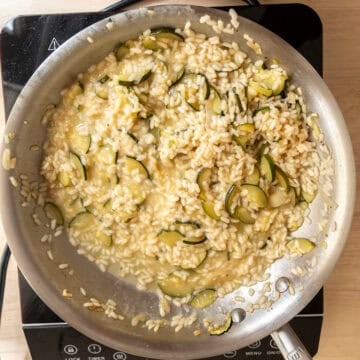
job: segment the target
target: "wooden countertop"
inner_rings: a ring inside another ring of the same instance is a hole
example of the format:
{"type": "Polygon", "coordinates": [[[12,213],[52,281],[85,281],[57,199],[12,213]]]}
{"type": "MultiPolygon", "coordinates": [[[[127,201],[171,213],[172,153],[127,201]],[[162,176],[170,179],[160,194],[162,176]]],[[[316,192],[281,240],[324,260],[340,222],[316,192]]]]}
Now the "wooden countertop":
{"type": "MultiPolygon", "coordinates": [[[[275,3],[302,2],[314,8],[322,19],[324,31],[324,78],[337,99],[345,117],[351,136],[355,154],[357,169],[360,169],[360,121],[359,117],[360,109],[360,1],[356,0],[300,0],[296,1],[286,0],[260,0],[263,4],[275,3]]],[[[360,360],[360,350],[358,349],[360,337],[360,223],[360,208],[358,200],[353,223],[352,230],[345,249],[333,273],[325,286],[325,313],[319,353],[316,357],[317,360],[360,360]]],[[[26,344],[21,330],[17,281],[16,266],[12,258],[9,268],[5,299],[2,322],[0,332],[0,358],[4,360],[13,360],[28,359],[26,344]]],[[[96,11],[115,1],[107,0],[66,0],[58,1],[36,0],[0,0],[0,27],[10,18],[20,14],[83,11],[96,11]]],[[[241,1],[202,0],[201,5],[232,5],[241,3],[241,1]]],[[[0,125],[2,129],[4,121],[2,97],[0,95],[0,125]]],[[[142,5],[146,5],[172,2],[171,1],[142,1],[142,5]]],[[[177,3],[200,3],[193,0],[182,0],[177,3]]],[[[0,250],[3,245],[4,238],[0,238],[0,250]]]]}

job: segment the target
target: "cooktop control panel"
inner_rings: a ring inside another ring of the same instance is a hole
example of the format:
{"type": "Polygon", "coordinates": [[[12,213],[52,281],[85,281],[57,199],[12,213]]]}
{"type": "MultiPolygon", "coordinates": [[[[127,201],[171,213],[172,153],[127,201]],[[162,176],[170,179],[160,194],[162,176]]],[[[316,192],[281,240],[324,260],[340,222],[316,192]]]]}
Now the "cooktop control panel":
{"type": "MultiPolygon", "coordinates": [[[[86,337],[64,323],[62,324],[44,324],[40,326],[36,325],[24,324],[24,329],[27,341],[31,350],[33,360],[137,360],[153,360],[153,359],[134,356],[121,351],[115,351],[86,337]]],[[[271,337],[267,337],[252,344],[245,348],[223,354],[219,356],[208,358],[208,360],[223,360],[228,359],[241,360],[264,359],[281,360],[283,359],[281,354],[271,337]]],[[[292,326],[299,337],[304,343],[310,354],[315,355],[317,351],[320,335],[322,320],[322,314],[300,314],[291,321],[292,326]]]]}

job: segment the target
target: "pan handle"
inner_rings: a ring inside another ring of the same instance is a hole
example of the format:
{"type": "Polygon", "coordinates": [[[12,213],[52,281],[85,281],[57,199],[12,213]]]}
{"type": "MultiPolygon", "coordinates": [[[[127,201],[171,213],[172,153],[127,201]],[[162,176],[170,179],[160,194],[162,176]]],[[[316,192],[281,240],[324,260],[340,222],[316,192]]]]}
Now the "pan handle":
{"type": "Polygon", "coordinates": [[[312,358],[292,328],[289,324],[286,324],[280,328],[276,331],[274,331],[271,335],[278,347],[285,360],[311,360],[312,358]]]}

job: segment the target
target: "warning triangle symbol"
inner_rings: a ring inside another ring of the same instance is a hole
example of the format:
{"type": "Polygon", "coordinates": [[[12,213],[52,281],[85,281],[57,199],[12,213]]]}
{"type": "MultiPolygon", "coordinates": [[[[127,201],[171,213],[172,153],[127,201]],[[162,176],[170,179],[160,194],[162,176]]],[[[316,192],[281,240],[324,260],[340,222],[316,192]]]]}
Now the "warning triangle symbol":
{"type": "Polygon", "coordinates": [[[48,48],[49,51],[55,51],[60,45],[60,44],[56,38],[54,37],[51,41],[48,48]]]}

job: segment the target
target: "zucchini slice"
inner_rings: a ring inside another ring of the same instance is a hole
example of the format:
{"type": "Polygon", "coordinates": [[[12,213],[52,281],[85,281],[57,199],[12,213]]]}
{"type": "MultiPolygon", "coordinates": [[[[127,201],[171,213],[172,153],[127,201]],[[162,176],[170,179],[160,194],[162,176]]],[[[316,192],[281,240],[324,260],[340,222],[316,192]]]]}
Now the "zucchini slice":
{"type": "Polygon", "coordinates": [[[184,37],[176,32],[175,29],[176,28],[168,27],[161,27],[157,28],[151,29],[151,35],[158,39],[165,39],[175,41],[184,41],[184,37]]]}
{"type": "Polygon", "coordinates": [[[262,67],[264,68],[262,69],[270,69],[272,65],[276,65],[280,64],[279,60],[277,59],[271,59],[267,58],[264,62],[262,67]]]}
{"type": "Polygon", "coordinates": [[[201,291],[193,297],[190,303],[191,306],[197,309],[203,309],[211,305],[215,302],[217,298],[217,294],[216,290],[212,289],[206,289],[201,291]]]}
{"type": "Polygon", "coordinates": [[[162,48],[155,39],[154,39],[150,36],[148,36],[143,39],[142,43],[145,48],[146,49],[156,51],[162,49],[162,48]]]}
{"type": "Polygon", "coordinates": [[[71,164],[74,169],[77,176],[84,180],[87,180],[87,172],[86,168],[83,164],[79,156],[76,154],[72,152],[70,152],[69,155],[71,164]]]}
{"type": "Polygon", "coordinates": [[[311,130],[311,133],[316,141],[320,139],[321,131],[319,124],[319,115],[314,113],[315,114],[311,114],[307,119],[307,123],[311,130]]]}
{"type": "Polygon", "coordinates": [[[166,28],[160,28],[154,29],[151,31],[151,35],[144,38],[143,41],[143,46],[147,49],[153,50],[154,51],[161,50],[162,48],[159,43],[160,42],[168,44],[174,43],[172,42],[177,41],[184,41],[184,39],[180,34],[176,33],[174,28],[170,28],[164,27],[166,28]]]}
{"type": "Polygon", "coordinates": [[[108,199],[104,204],[104,208],[106,211],[110,211],[114,210],[112,208],[112,203],[111,199],[108,199]]]}
{"type": "Polygon", "coordinates": [[[85,135],[79,134],[79,133],[76,128],[76,126],[74,126],[70,131],[69,136],[68,134],[69,143],[71,151],[77,154],[82,155],[86,154],[89,150],[91,143],[91,136],[89,135],[85,135]]]}
{"type": "Polygon", "coordinates": [[[142,175],[149,179],[150,179],[150,175],[147,169],[141,161],[139,161],[135,158],[127,155],[126,157],[125,164],[127,170],[132,171],[136,170],[142,175]]]}
{"type": "Polygon", "coordinates": [[[107,90],[103,88],[99,88],[97,89],[96,89],[95,93],[97,97],[101,98],[103,100],[108,100],[108,97],[109,95],[107,90]]]}
{"type": "Polygon", "coordinates": [[[84,85],[82,82],[78,81],[75,81],[65,92],[63,98],[64,102],[68,104],[72,104],[73,106],[74,99],[78,96],[84,93],[84,85]]]}
{"type": "Polygon", "coordinates": [[[198,102],[188,102],[187,100],[187,103],[192,109],[196,111],[200,111],[201,107],[200,103],[198,102]]]}
{"type": "Polygon", "coordinates": [[[96,241],[102,245],[102,246],[109,247],[112,245],[112,236],[106,234],[100,230],[99,229],[96,233],[95,237],[96,241]]]}
{"type": "Polygon", "coordinates": [[[185,236],[178,231],[162,230],[157,236],[160,241],[171,247],[172,247],[176,246],[177,242],[183,240],[185,236]]]}
{"type": "Polygon", "coordinates": [[[248,209],[244,207],[236,207],[235,211],[233,216],[239,220],[244,224],[254,224],[256,220],[248,209]]]}
{"type": "Polygon", "coordinates": [[[311,252],[316,246],[316,244],[308,239],[304,238],[294,238],[290,240],[289,240],[286,245],[287,249],[291,252],[296,254],[301,255],[311,252]]]}
{"type": "Polygon", "coordinates": [[[183,78],[185,74],[185,68],[184,66],[179,69],[181,70],[176,71],[172,71],[171,74],[170,79],[171,77],[171,83],[170,88],[178,84],[183,78]]]}
{"type": "Polygon", "coordinates": [[[210,328],[208,331],[211,336],[218,336],[223,334],[230,330],[230,329],[232,325],[232,319],[230,314],[229,312],[226,316],[225,322],[223,324],[213,328],[210,328]]]}
{"type": "Polygon", "coordinates": [[[144,203],[146,196],[146,195],[141,184],[135,183],[130,183],[128,186],[129,191],[132,197],[135,201],[138,206],[144,203]]]}
{"type": "Polygon", "coordinates": [[[186,102],[196,111],[200,111],[201,107],[210,96],[210,86],[208,81],[205,75],[201,74],[191,73],[184,75],[181,82],[184,83],[185,87],[184,97],[186,102]]]}
{"type": "Polygon", "coordinates": [[[199,173],[197,177],[197,183],[200,189],[200,191],[199,195],[200,199],[205,200],[207,199],[206,193],[209,191],[212,173],[212,170],[209,168],[203,168],[199,173]]]}
{"type": "Polygon", "coordinates": [[[82,93],[85,91],[85,87],[84,85],[81,81],[77,81],[77,86],[80,90],[81,94],[82,93]]]}
{"type": "Polygon", "coordinates": [[[235,136],[234,137],[235,142],[239,145],[243,147],[248,143],[252,136],[255,131],[255,125],[251,123],[245,123],[247,124],[242,124],[237,127],[237,129],[239,133],[239,135],[235,136]]]}
{"type": "Polygon", "coordinates": [[[141,76],[140,81],[137,81],[136,84],[139,84],[145,81],[150,78],[150,77],[152,74],[152,70],[148,70],[148,71],[144,73],[142,77],[141,76]]]}
{"type": "Polygon", "coordinates": [[[111,185],[115,185],[119,184],[119,180],[120,180],[116,172],[111,174],[110,174],[108,178],[111,185]]]}
{"type": "Polygon", "coordinates": [[[255,131],[255,127],[254,124],[250,123],[245,123],[247,124],[242,124],[238,126],[238,130],[241,132],[248,133],[253,133],[255,131]]]}
{"type": "Polygon", "coordinates": [[[246,184],[241,186],[240,190],[247,190],[247,197],[250,203],[254,204],[256,207],[261,208],[266,207],[268,203],[268,200],[266,195],[263,190],[259,187],[254,185],[248,184],[246,184]]]}
{"type": "Polygon", "coordinates": [[[133,134],[129,132],[127,132],[127,135],[136,143],[140,142],[139,141],[139,139],[133,134]]]}
{"type": "Polygon", "coordinates": [[[178,298],[184,297],[191,294],[193,292],[194,288],[187,280],[184,280],[177,276],[171,273],[168,277],[158,283],[158,286],[163,293],[171,297],[180,297],[178,298]]]}
{"type": "Polygon", "coordinates": [[[279,186],[283,188],[286,192],[289,191],[290,187],[288,177],[285,173],[285,172],[281,170],[282,169],[277,166],[275,166],[275,179],[276,179],[279,186]]]}
{"type": "MultiPolygon", "coordinates": [[[[149,99],[149,95],[145,93],[139,93],[141,94],[137,94],[137,96],[139,100],[140,104],[145,105],[146,105],[149,99]]],[[[147,115],[143,117],[141,116],[139,116],[139,119],[144,120],[146,120],[152,116],[147,115]]]]}
{"type": "Polygon", "coordinates": [[[271,182],[274,180],[275,176],[275,167],[272,158],[267,154],[261,156],[260,165],[260,170],[262,175],[270,182],[271,182]]]}
{"type": "Polygon", "coordinates": [[[301,217],[296,220],[291,222],[289,221],[288,220],[287,227],[290,232],[294,232],[300,228],[303,224],[304,223],[304,219],[305,218],[301,217]]]}
{"type": "Polygon", "coordinates": [[[99,223],[96,217],[91,213],[86,211],[79,213],[73,218],[69,224],[69,228],[73,231],[79,233],[80,241],[87,243],[97,243],[102,245],[108,247],[112,245],[112,238],[104,233],[99,229],[99,223]]]}
{"type": "Polygon", "coordinates": [[[69,226],[73,230],[81,232],[85,231],[93,226],[97,222],[96,217],[92,214],[86,211],[85,211],[78,214],[70,221],[69,226]]]}
{"type": "Polygon", "coordinates": [[[199,244],[204,243],[207,239],[205,235],[197,237],[186,237],[183,241],[183,243],[190,245],[195,245],[199,244]]]}
{"type": "Polygon", "coordinates": [[[258,161],[260,161],[262,156],[263,156],[266,150],[269,146],[269,144],[268,143],[260,142],[257,147],[256,152],[256,159],[257,157],[258,161]]]}
{"type": "Polygon", "coordinates": [[[194,221],[190,220],[188,221],[175,221],[175,226],[176,230],[180,230],[178,229],[183,226],[187,226],[194,230],[199,229],[200,229],[201,225],[194,221]]]}
{"type": "Polygon", "coordinates": [[[301,193],[301,195],[306,202],[308,203],[312,203],[316,196],[316,192],[314,193],[309,193],[302,190],[301,193]]]}
{"type": "Polygon", "coordinates": [[[65,187],[71,186],[71,180],[68,172],[66,171],[60,171],[58,174],[58,181],[65,187]]]}
{"type": "Polygon", "coordinates": [[[210,96],[208,102],[210,108],[215,114],[220,115],[221,115],[222,111],[222,102],[221,97],[219,93],[214,87],[210,86],[210,96]]]}
{"type": "Polygon", "coordinates": [[[231,217],[235,218],[239,220],[245,224],[254,224],[255,220],[250,211],[244,207],[238,205],[234,206],[240,193],[240,190],[245,188],[248,192],[248,199],[258,207],[264,207],[266,202],[266,196],[264,193],[259,187],[250,184],[242,185],[240,189],[234,184],[232,184],[227,192],[225,199],[225,208],[231,217]]]}
{"type": "Polygon", "coordinates": [[[245,180],[247,184],[256,185],[258,185],[260,180],[260,173],[259,169],[255,164],[253,172],[249,175],[247,176],[245,180]]]}
{"type": "Polygon", "coordinates": [[[86,211],[94,215],[96,214],[97,210],[96,206],[93,203],[87,206],[81,211],[79,212],[83,212],[86,211]]]}
{"type": "Polygon", "coordinates": [[[255,96],[259,95],[263,95],[267,97],[270,97],[273,93],[271,89],[268,89],[262,86],[258,83],[252,80],[250,80],[248,88],[248,94],[251,95],[255,96]]]}
{"type": "Polygon", "coordinates": [[[117,60],[117,61],[121,61],[130,51],[129,47],[125,44],[121,44],[115,49],[114,53],[117,60]]]}
{"type": "Polygon", "coordinates": [[[282,187],[275,187],[271,189],[270,190],[268,198],[268,203],[270,207],[275,208],[279,207],[286,203],[289,199],[289,197],[288,195],[282,187]]]}
{"type": "Polygon", "coordinates": [[[44,206],[44,211],[47,218],[51,220],[55,220],[57,225],[63,225],[64,223],[64,219],[61,211],[57,205],[51,202],[46,202],[44,206]]]}
{"type": "Polygon", "coordinates": [[[110,78],[106,73],[105,75],[101,77],[98,81],[100,84],[104,84],[105,83],[109,80],[110,80],[110,78]]]}
{"type": "Polygon", "coordinates": [[[247,96],[247,89],[244,85],[240,90],[238,88],[237,94],[240,101],[241,107],[244,112],[246,111],[248,107],[247,96]]]}
{"type": "Polygon", "coordinates": [[[244,110],[242,106],[242,103],[241,103],[239,95],[234,91],[236,90],[233,90],[233,92],[235,100],[236,105],[238,109],[239,113],[243,112],[244,110]]]}
{"type": "MultiPolygon", "coordinates": [[[[200,229],[200,225],[196,222],[192,221],[176,221],[174,225],[175,231],[186,234],[187,230],[195,230],[200,229]]],[[[187,236],[183,239],[183,243],[190,245],[194,245],[203,243],[207,240],[205,234],[202,235],[197,237],[193,236],[187,236]]]]}
{"type": "Polygon", "coordinates": [[[210,201],[203,201],[202,203],[202,207],[206,215],[207,215],[213,219],[218,220],[220,220],[221,217],[216,213],[214,207],[214,203],[210,201]]]}
{"type": "Polygon", "coordinates": [[[267,70],[262,70],[255,74],[254,79],[259,85],[260,86],[270,90],[272,94],[276,96],[280,94],[284,89],[285,87],[286,81],[288,78],[286,75],[282,74],[275,70],[271,69],[267,70]]]}
{"type": "Polygon", "coordinates": [[[226,92],[226,97],[228,104],[229,108],[232,108],[237,109],[236,113],[240,113],[243,112],[243,107],[238,94],[237,93],[235,88],[234,88],[226,92]]]}
{"type": "Polygon", "coordinates": [[[201,265],[205,260],[207,256],[207,252],[206,248],[194,248],[194,251],[193,256],[194,254],[196,258],[196,262],[194,263],[190,263],[188,258],[184,258],[181,263],[180,267],[185,270],[195,269],[201,265]]]}
{"type": "Polygon", "coordinates": [[[296,195],[296,191],[292,186],[289,190],[288,195],[289,193],[290,202],[292,206],[296,206],[296,205],[298,201],[297,194],[296,195]]]}
{"type": "Polygon", "coordinates": [[[155,139],[155,143],[158,144],[159,144],[161,135],[161,130],[157,127],[155,127],[151,129],[150,132],[154,137],[155,139]]]}
{"type": "Polygon", "coordinates": [[[263,113],[268,112],[270,111],[270,107],[268,106],[263,107],[259,108],[253,112],[253,116],[254,116],[259,113],[263,113]]]}
{"type": "Polygon", "coordinates": [[[85,211],[84,204],[83,206],[83,201],[81,197],[78,197],[70,203],[71,209],[73,211],[76,213],[83,212],[85,211]]]}
{"type": "Polygon", "coordinates": [[[138,85],[147,80],[152,74],[152,70],[150,69],[141,69],[137,71],[134,72],[133,69],[128,68],[130,69],[123,69],[121,73],[120,73],[118,77],[118,81],[119,85],[128,86],[138,85]]]}
{"type": "Polygon", "coordinates": [[[236,202],[238,197],[239,197],[240,191],[238,187],[234,184],[232,184],[229,188],[226,194],[225,199],[225,209],[228,213],[230,216],[234,217],[235,209],[236,209],[235,202],[236,202]]]}
{"type": "Polygon", "coordinates": [[[227,250],[219,251],[212,250],[208,250],[208,255],[203,263],[198,268],[198,269],[202,269],[206,266],[209,272],[214,271],[216,271],[216,269],[219,269],[219,264],[224,264],[228,262],[230,260],[229,253],[227,250]]]}

